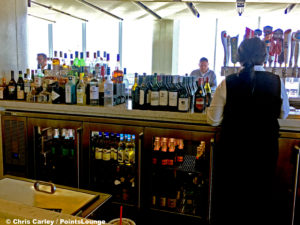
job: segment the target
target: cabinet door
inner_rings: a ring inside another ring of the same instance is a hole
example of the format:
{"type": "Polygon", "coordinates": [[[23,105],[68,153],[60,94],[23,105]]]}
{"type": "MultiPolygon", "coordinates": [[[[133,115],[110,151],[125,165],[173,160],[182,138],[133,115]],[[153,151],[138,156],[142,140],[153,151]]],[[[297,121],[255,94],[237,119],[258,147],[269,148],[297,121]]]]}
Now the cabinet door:
{"type": "MultiPolygon", "coordinates": [[[[296,156],[295,146],[300,146],[300,136],[294,133],[281,133],[281,137],[279,140],[279,150],[277,166],[275,184],[275,197],[277,201],[276,209],[278,210],[275,215],[277,215],[279,221],[286,224],[290,223],[292,214],[293,206],[293,199],[295,179],[296,167],[296,156]]],[[[297,196],[297,206],[300,204],[300,188],[298,185],[297,196]]],[[[296,220],[299,220],[299,213],[300,207],[297,207],[296,208],[296,220]]]]}
{"type": "Polygon", "coordinates": [[[26,117],[8,116],[2,116],[2,134],[3,150],[3,154],[4,174],[6,174],[18,176],[27,177],[29,172],[29,168],[27,146],[27,122],[26,117]]]}
{"type": "Polygon", "coordinates": [[[141,148],[143,136],[143,128],[139,127],[119,125],[94,123],[84,123],[83,128],[83,143],[84,149],[82,157],[84,167],[82,171],[82,175],[85,179],[83,188],[87,188],[96,191],[112,194],[114,203],[128,205],[140,208],[140,182],[141,172],[140,174],[141,163],[140,159],[141,155],[141,148]]]}
{"type": "Polygon", "coordinates": [[[34,166],[32,173],[34,178],[39,180],[48,181],[58,184],[74,187],[79,187],[80,178],[79,177],[79,170],[80,168],[79,161],[81,149],[81,139],[82,123],[74,121],[55,120],[32,118],[28,118],[28,134],[31,140],[30,147],[33,151],[32,155],[34,166]]]}
{"type": "Polygon", "coordinates": [[[145,149],[143,149],[147,154],[143,159],[145,172],[149,178],[144,184],[147,189],[147,204],[151,211],[159,215],[164,215],[167,217],[174,214],[183,218],[189,217],[193,219],[207,221],[211,211],[210,205],[211,199],[212,151],[215,137],[215,133],[211,132],[197,132],[181,130],[148,128],[145,128],[145,149]]]}

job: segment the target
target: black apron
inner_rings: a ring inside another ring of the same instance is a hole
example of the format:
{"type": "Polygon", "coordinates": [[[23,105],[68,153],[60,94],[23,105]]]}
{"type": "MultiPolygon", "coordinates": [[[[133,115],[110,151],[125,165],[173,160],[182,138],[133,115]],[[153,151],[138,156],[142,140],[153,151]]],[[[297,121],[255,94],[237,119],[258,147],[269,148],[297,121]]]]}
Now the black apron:
{"type": "Polygon", "coordinates": [[[271,218],[270,214],[272,203],[272,183],[275,172],[278,150],[279,125],[278,122],[282,102],[281,97],[281,85],[280,78],[272,73],[264,72],[255,72],[254,89],[246,82],[241,78],[243,71],[239,74],[234,74],[226,77],[226,102],[221,129],[220,141],[216,148],[215,157],[215,220],[218,225],[228,224],[233,225],[237,224],[241,225],[250,224],[256,225],[263,224],[265,225],[270,224],[271,218]]]}

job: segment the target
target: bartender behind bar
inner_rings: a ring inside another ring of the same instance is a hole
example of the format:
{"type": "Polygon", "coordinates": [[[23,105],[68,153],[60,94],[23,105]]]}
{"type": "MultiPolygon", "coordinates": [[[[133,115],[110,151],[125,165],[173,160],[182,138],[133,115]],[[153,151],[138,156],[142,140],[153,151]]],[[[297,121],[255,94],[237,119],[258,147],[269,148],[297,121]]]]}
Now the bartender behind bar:
{"type": "Polygon", "coordinates": [[[209,69],[209,66],[208,59],[204,57],[202,57],[199,62],[199,69],[193,70],[190,75],[190,76],[194,76],[198,82],[198,80],[201,76],[202,77],[204,78],[204,82],[206,82],[206,78],[208,77],[209,79],[209,83],[212,91],[214,92],[216,89],[217,85],[215,72],[209,69]]]}

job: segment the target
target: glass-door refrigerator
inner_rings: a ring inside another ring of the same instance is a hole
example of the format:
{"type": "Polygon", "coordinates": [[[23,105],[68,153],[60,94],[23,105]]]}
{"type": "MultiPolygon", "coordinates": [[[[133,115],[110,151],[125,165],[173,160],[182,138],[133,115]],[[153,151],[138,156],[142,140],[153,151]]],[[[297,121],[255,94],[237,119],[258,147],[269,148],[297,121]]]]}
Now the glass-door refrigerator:
{"type": "Polygon", "coordinates": [[[144,166],[144,176],[148,177],[144,185],[147,190],[147,206],[150,216],[149,220],[152,220],[151,224],[158,224],[158,220],[163,224],[188,224],[198,224],[202,222],[207,223],[210,219],[211,214],[212,166],[212,153],[214,145],[215,133],[211,132],[191,131],[176,129],[145,128],[145,147],[144,151],[147,153],[144,159],[146,166],[144,166]]]}
{"type": "Polygon", "coordinates": [[[112,199],[111,202],[115,205],[121,205],[137,209],[140,208],[140,183],[141,177],[140,170],[141,166],[140,162],[143,134],[143,128],[134,126],[109,124],[91,123],[84,123],[83,128],[83,140],[84,152],[82,160],[89,163],[83,163],[82,173],[84,174],[84,186],[83,187],[94,191],[107,193],[112,195],[112,199]]]}
{"type": "Polygon", "coordinates": [[[40,180],[77,188],[80,182],[79,175],[80,164],[79,162],[81,151],[82,122],[46,119],[28,118],[28,135],[32,141],[30,142],[30,146],[32,157],[32,162],[34,165],[32,173],[33,179],[40,180]]]}

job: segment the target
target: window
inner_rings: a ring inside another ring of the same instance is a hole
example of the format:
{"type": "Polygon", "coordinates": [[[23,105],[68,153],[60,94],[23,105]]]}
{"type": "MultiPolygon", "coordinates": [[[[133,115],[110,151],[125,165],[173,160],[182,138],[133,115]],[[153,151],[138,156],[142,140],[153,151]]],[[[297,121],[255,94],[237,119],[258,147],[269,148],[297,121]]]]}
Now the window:
{"type": "Polygon", "coordinates": [[[48,23],[45,21],[29,16],[28,17],[28,63],[29,68],[33,69],[37,69],[37,54],[40,53],[45,53],[47,56],[49,52],[48,47],[48,23]]]}
{"type": "Polygon", "coordinates": [[[86,32],[86,50],[90,52],[90,57],[93,57],[93,52],[97,52],[99,50],[102,57],[103,57],[104,50],[105,51],[110,54],[110,66],[112,71],[113,71],[115,66],[116,60],[116,55],[118,54],[119,50],[119,24],[118,20],[113,19],[109,19],[107,20],[103,20],[91,21],[87,23],[86,32]]]}
{"type": "Polygon", "coordinates": [[[152,66],[152,50],[153,28],[153,21],[141,20],[134,21],[129,21],[123,22],[123,67],[127,67],[128,74],[133,74],[136,72],[140,74],[144,73],[151,74],[152,66]]]}
{"type": "Polygon", "coordinates": [[[194,19],[180,20],[179,42],[178,59],[178,72],[180,75],[189,74],[194,70],[200,68],[198,66],[200,58],[204,57],[208,58],[210,64],[210,68],[213,69],[214,61],[215,26],[216,20],[215,18],[202,16],[200,19],[194,19]]]}

